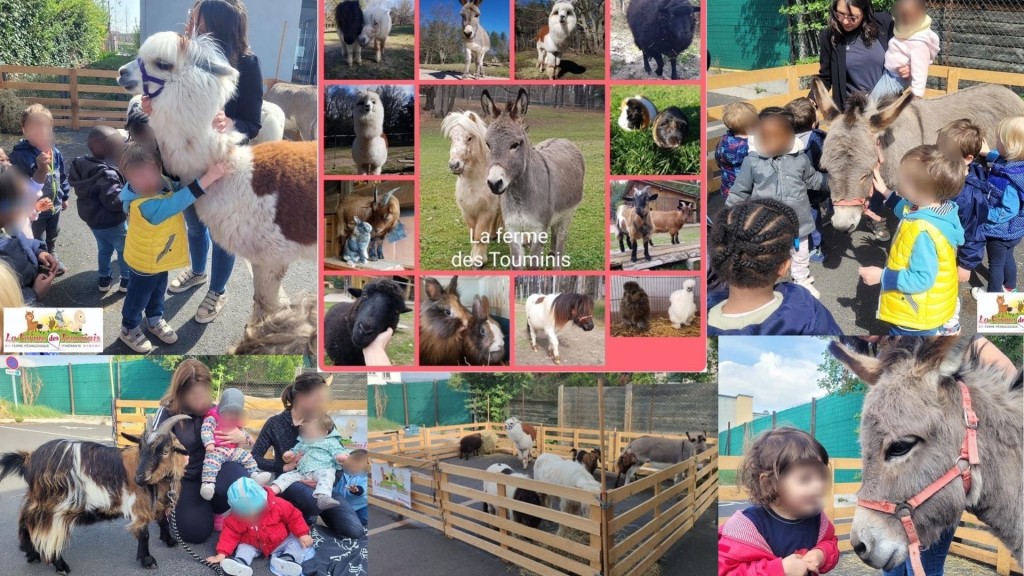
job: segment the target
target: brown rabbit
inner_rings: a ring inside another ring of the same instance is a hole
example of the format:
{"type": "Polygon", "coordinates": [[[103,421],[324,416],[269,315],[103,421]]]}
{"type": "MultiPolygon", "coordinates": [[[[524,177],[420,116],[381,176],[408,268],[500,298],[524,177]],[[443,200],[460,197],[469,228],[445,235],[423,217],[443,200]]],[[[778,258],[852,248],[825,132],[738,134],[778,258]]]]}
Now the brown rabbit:
{"type": "Polygon", "coordinates": [[[505,340],[504,335],[498,323],[490,317],[489,308],[489,302],[487,297],[474,296],[471,318],[464,337],[464,359],[469,365],[482,366],[496,365],[503,363],[505,352],[505,340]]]}
{"type": "Polygon", "coordinates": [[[457,283],[457,277],[452,277],[446,289],[434,278],[424,278],[424,292],[425,298],[421,305],[420,316],[420,365],[453,366],[462,364],[465,331],[470,321],[470,312],[461,304],[457,283]]]}

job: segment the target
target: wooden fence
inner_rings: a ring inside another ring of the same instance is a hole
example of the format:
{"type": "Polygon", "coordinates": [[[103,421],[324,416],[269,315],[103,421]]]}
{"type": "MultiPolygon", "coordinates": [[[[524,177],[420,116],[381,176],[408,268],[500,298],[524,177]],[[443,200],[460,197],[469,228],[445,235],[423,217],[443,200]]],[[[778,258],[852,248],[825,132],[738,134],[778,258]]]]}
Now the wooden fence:
{"type": "MultiPolygon", "coordinates": [[[[785,80],[787,90],[782,94],[776,94],[747,100],[759,110],[772,106],[782,106],[794,99],[808,95],[809,89],[807,81],[818,74],[819,67],[817,63],[806,64],[757,70],[708,75],[707,80],[707,90],[711,92],[728,88],[754,85],[785,80]]],[[[944,89],[935,89],[929,88],[926,92],[926,97],[934,97],[957,92],[961,87],[961,82],[982,83],[992,83],[1016,87],[1024,87],[1024,74],[960,68],[932,65],[929,69],[929,77],[937,79],[944,89]]],[[[720,172],[714,158],[714,152],[721,138],[715,137],[708,140],[708,155],[709,193],[717,191],[721,186],[720,172]]],[[[707,108],[707,119],[709,123],[721,120],[724,106],[715,106],[707,108]]]]}
{"type": "MultiPolygon", "coordinates": [[[[951,553],[991,566],[1001,576],[1022,572],[1021,566],[1015,562],[1009,551],[995,536],[991,534],[980,520],[972,514],[964,512],[955,534],[955,540],[950,548],[951,553]]],[[[825,497],[825,512],[835,525],[840,552],[849,552],[853,549],[849,539],[853,516],[857,508],[854,496],[860,487],[860,482],[834,482],[838,472],[846,472],[845,476],[849,477],[851,471],[860,472],[862,464],[860,458],[832,458],[829,467],[833,478],[825,497]],[[836,506],[836,498],[845,505],[836,506]]],[[[718,497],[720,501],[747,500],[746,492],[736,485],[718,485],[718,497]]],[[[722,470],[737,470],[742,460],[742,456],[720,456],[717,463],[722,470]]],[[[719,517],[719,524],[724,523],[729,517],[719,517]]]]}
{"type": "MultiPolygon", "coordinates": [[[[596,495],[582,490],[488,472],[442,461],[458,455],[458,440],[466,434],[491,430],[499,437],[498,451],[511,453],[512,447],[502,423],[482,423],[421,429],[413,435],[401,430],[371,434],[367,444],[371,460],[412,469],[412,509],[374,495],[371,487],[370,502],[378,507],[438,530],[450,538],[457,539],[535,573],[547,576],[566,574],[581,575],[640,576],[650,569],[693,525],[717,498],[718,452],[713,443],[706,452],[665,469],[643,468],[636,482],[596,495]],[[582,512],[579,516],[511,499],[511,495],[516,488],[533,490],[546,495],[581,502],[582,512]],[[526,513],[568,528],[567,532],[554,534],[513,522],[511,512],[526,513]],[[626,500],[650,489],[654,494],[640,505],[631,506],[626,500]],[[496,482],[497,495],[485,493],[480,487],[484,481],[496,482]],[[496,507],[496,516],[481,511],[481,502],[496,507]],[[680,473],[686,477],[676,485],[663,485],[680,473]]],[[[595,430],[537,427],[536,449],[538,453],[553,453],[567,458],[572,447],[589,448],[601,446],[600,433],[595,430]]],[[[639,433],[606,432],[605,454],[616,455],[639,433]]],[[[601,462],[609,473],[614,467],[615,456],[601,462]]],[[[682,441],[684,436],[668,436],[682,441]]]]}
{"type": "Polygon", "coordinates": [[[0,89],[14,90],[26,104],[38,103],[47,107],[54,116],[54,125],[75,130],[103,125],[121,126],[125,121],[127,105],[130,95],[114,81],[119,75],[116,70],[99,70],[49,67],[30,67],[1,65],[0,70],[0,89]],[[97,98],[98,94],[113,95],[106,98],[97,98]],[[20,78],[29,74],[31,78],[20,78]]]}

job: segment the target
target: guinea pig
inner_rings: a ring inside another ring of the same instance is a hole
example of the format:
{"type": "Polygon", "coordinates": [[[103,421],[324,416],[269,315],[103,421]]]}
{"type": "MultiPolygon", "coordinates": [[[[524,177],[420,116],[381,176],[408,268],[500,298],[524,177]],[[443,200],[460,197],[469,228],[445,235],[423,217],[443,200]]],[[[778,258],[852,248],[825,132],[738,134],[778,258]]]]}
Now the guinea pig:
{"type": "Polygon", "coordinates": [[[657,110],[655,106],[651,101],[640,95],[623,100],[617,124],[622,129],[626,131],[632,131],[650,128],[653,121],[657,114],[657,110]]]}
{"type": "Polygon", "coordinates": [[[684,114],[679,108],[672,106],[664,110],[658,114],[654,121],[653,133],[655,142],[658,147],[663,148],[674,149],[679,147],[688,134],[688,122],[684,114]]]}

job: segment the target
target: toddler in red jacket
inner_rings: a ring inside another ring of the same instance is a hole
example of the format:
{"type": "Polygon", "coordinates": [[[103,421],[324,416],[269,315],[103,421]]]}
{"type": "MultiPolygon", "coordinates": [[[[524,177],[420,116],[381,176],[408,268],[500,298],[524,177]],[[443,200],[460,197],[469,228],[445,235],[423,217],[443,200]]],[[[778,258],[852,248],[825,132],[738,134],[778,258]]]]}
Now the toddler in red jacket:
{"type": "Polygon", "coordinates": [[[231,511],[225,519],[222,531],[216,548],[217,554],[206,559],[211,563],[220,564],[223,571],[230,576],[253,576],[252,561],[261,556],[268,557],[272,573],[284,576],[302,576],[301,564],[307,548],[313,545],[308,526],[301,513],[290,503],[248,477],[242,477],[229,487],[227,495],[231,511]]]}
{"type": "Polygon", "coordinates": [[[807,433],[790,427],[783,427],[763,433],[747,452],[736,481],[748,491],[753,505],[736,513],[719,529],[718,560],[718,576],[802,576],[828,573],[840,560],[834,526],[823,511],[823,499],[828,481],[828,454],[820,443],[807,433]]]}

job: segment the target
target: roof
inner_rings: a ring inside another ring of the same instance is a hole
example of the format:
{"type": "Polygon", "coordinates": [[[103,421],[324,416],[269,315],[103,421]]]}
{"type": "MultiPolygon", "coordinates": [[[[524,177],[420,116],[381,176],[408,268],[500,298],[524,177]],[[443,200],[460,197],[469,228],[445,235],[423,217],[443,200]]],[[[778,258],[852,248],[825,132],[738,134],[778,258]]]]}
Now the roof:
{"type": "Polygon", "coordinates": [[[658,191],[672,193],[689,197],[695,199],[699,199],[700,195],[700,185],[694,182],[664,181],[630,180],[627,186],[627,190],[635,188],[639,186],[649,186],[658,190],[658,191]]]}

